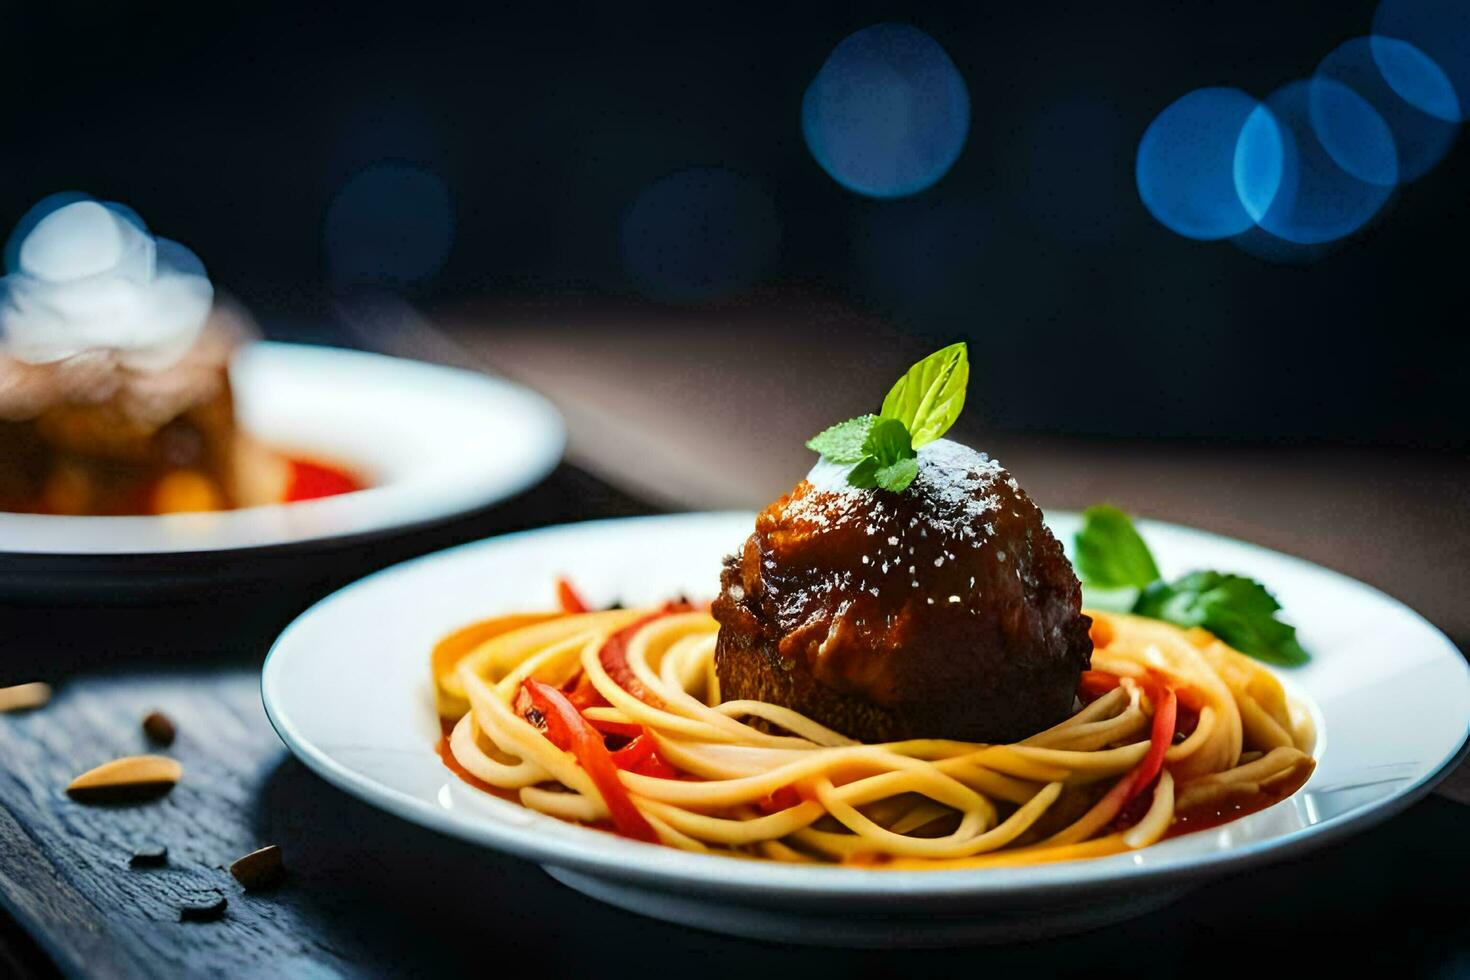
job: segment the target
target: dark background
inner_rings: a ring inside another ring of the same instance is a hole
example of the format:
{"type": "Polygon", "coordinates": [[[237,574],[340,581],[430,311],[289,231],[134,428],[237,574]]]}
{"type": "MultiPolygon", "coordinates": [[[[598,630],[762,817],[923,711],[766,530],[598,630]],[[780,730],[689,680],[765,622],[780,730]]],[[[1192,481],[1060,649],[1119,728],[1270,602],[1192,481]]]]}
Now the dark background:
{"type": "Polygon", "coordinates": [[[129,5],[87,2],[5,5],[0,12],[0,69],[7,137],[0,159],[0,222],[10,224],[46,193],[73,188],[133,205],[159,233],[194,247],[220,287],[240,296],[265,323],[331,320],[334,295],[354,277],[333,266],[323,234],[335,195],[362,169],[396,160],[448,196],[448,224],[382,184],[367,246],[422,255],[425,243],[452,243],[442,268],[413,269],[414,257],[385,258],[381,277],[430,310],[478,300],[577,311],[694,305],[752,309],[820,298],[937,342],[966,336],[978,347],[974,400],[997,429],[1156,438],[1384,444],[1463,450],[1470,410],[1464,397],[1466,204],[1470,159],[1463,136],[1438,169],[1402,189],[1370,226],[1309,263],[1264,261],[1227,242],[1190,242],[1157,224],[1138,201],[1132,163],[1141,132],[1163,107],[1199,85],[1234,84],[1258,96],[1305,75],[1338,43],[1369,32],[1375,3],[1161,2],[735,6],[532,5],[441,10],[435,3],[129,5]],[[973,118],[966,148],[947,177],[916,197],[883,203],[845,191],[812,160],[799,129],[801,94],[832,48],[854,30],[890,19],[924,28],[949,52],[969,86],[973,118]],[[636,197],[655,180],[690,167],[722,167],[746,177],[771,200],[780,241],[745,281],[695,298],[664,299],[627,271],[619,231],[636,197]]]}

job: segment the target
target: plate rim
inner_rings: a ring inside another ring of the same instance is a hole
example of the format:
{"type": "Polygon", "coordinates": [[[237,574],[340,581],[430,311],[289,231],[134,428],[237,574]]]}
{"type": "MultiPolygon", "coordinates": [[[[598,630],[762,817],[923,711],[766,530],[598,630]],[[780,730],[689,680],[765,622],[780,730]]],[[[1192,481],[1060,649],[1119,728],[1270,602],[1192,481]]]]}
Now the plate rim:
{"type": "MultiPolygon", "coordinates": [[[[335,498],[263,505],[203,515],[70,516],[0,512],[0,559],[23,561],[125,562],[139,559],[184,560],[251,555],[302,548],[343,545],[433,525],[512,498],[541,482],[563,460],[568,438],[564,420],[550,399],[529,387],[494,374],[343,346],[258,339],[240,348],[240,356],[327,358],[332,361],[437,373],[454,377],[517,401],[534,426],[536,438],[523,456],[489,492],[481,492],[479,501],[446,500],[410,516],[370,517],[354,526],[328,532],[270,536],[265,540],[213,542],[206,536],[197,547],[179,547],[161,535],[147,546],[103,550],[47,545],[47,527],[75,529],[66,533],[81,538],[105,534],[109,528],[128,529],[157,527],[156,522],[230,522],[268,519],[271,515],[302,507],[340,507],[344,502],[335,498]],[[37,547],[16,547],[3,543],[7,532],[23,532],[38,539],[37,547]]],[[[393,487],[389,484],[356,492],[365,493],[393,487]]]]}
{"type": "MultiPolygon", "coordinates": [[[[272,644],[260,669],[261,696],[267,719],[290,753],[328,782],[369,805],[428,829],[520,858],[664,891],[696,887],[701,894],[717,894],[730,901],[776,895],[799,903],[835,898],[861,905],[900,899],[921,903],[1090,895],[1190,879],[1205,880],[1313,851],[1385,821],[1424,797],[1470,754],[1470,717],[1457,743],[1421,776],[1385,799],[1285,834],[1216,851],[1175,856],[1164,862],[1122,869],[1111,866],[1097,872],[1098,861],[1077,861],[1019,867],[896,871],[833,866],[775,865],[683,851],[624,839],[594,829],[567,825],[586,837],[542,840],[522,827],[483,819],[454,819],[446,809],[351,770],[308,740],[274,708],[268,691],[278,654],[301,623],[324,606],[361,585],[452,555],[540,535],[606,526],[754,517],[754,511],[725,510],[597,519],[543,526],[463,543],[382,568],[323,597],[295,618],[272,644]],[[632,852],[642,859],[635,862],[618,860],[632,852]]],[[[1463,683],[1470,686],[1470,663],[1451,639],[1414,609],[1378,588],[1304,558],[1187,525],[1142,518],[1140,530],[1161,529],[1252,548],[1371,592],[1432,632],[1455,657],[1463,683]]],[[[1080,512],[1056,508],[1046,515],[1080,520],[1080,512]]]]}

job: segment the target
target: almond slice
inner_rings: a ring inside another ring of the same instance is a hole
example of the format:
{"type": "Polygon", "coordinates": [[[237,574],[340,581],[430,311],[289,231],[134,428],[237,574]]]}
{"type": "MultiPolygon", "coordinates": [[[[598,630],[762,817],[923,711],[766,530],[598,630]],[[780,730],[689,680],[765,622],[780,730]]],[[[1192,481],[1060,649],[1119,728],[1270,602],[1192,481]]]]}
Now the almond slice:
{"type": "Polygon", "coordinates": [[[67,788],[68,795],[81,802],[128,802],[156,798],[169,792],[182,776],[182,766],[176,760],[162,756],[144,755],[120,758],[101,765],[77,777],[67,788]]]}
{"type": "Polygon", "coordinates": [[[45,705],[50,699],[53,689],[48,685],[39,681],[0,688],[0,713],[34,709],[45,705]]]}
{"type": "Polygon", "coordinates": [[[268,888],[280,882],[285,873],[281,849],[276,845],[269,845],[243,856],[232,863],[229,870],[246,891],[268,888]]]}

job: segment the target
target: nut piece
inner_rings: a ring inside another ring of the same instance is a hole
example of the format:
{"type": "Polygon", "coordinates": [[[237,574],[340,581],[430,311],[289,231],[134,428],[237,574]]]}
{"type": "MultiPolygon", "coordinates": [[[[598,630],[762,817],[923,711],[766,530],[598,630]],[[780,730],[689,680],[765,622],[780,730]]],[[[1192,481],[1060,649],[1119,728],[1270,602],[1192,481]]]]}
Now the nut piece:
{"type": "Polygon", "coordinates": [[[143,718],[142,727],[148,739],[155,744],[166,747],[172,745],[176,736],[176,727],[168,716],[159,711],[153,711],[143,718]]]}
{"type": "Polygon", "coordinates": [[[285,871],[280,848],[276,845],[269,845],[245,855],[233,862],[230,868],[230,872],[246,891],[265,888],[275,885],[284,877],[285,871]]]}
{"type": "Polygon", "coordinates": [[[156,798],[169,792],[182,776],[182,766],[174,759],[158,756],[145,755],[120,758],[101,765],[77,777],[67,788],[68,795],[80,802],[97,803],[132,802],[156,798]]]}
{"type": "Polygon", "coordinates": [[[228,904],[228,899],[216,890],[202,893],[188,903],[180,907],[179,922],[209,922],[216,921],[223,917],[228,904]]]}
{"type": "Polygon", "coordinates": [[[0,713],[29,710],[41,707],[50,700],[52,690],[49,685],[39,682],[33,682],[0,688],[0,713]]]}
{"type": "Polygon", "coordinates": [[[148,867],[161,867],[166,865],[168,852],[167,847],[161,844],[150,843],[138,847],[131,856],[129,860],[129,866],[133,868],[148,867]]]}

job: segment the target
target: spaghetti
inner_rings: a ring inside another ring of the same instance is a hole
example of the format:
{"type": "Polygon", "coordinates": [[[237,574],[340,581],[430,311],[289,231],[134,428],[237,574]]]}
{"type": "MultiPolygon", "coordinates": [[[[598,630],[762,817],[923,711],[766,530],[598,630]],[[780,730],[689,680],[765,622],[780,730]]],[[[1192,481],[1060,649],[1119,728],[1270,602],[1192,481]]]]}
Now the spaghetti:
{"type": "Polygon", "coordinates": [[[541,813],[681,849],[750,858],[919,869],[1030,864],[1100,856],[1148,846],[1174,831],[1215,824],[1293,793],[1313,771],[1314,726],[1270,672],[1205,632],[1132,616],[1092,611],[1093,668],[1082,675],[1077,711],[1061,723],[1013,744],[989,745],[928,738],[862,745],[788,708],[760,701],[721,699],[714,658],[718,625],[707,613],[682,604],[653,609],[519,615],[486,620],[445,637],[433,657],[439,712],[446,722],[447,757],[474,780],[541,813]]]}

